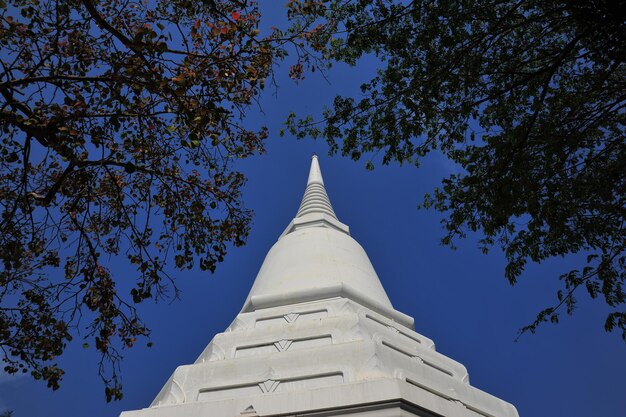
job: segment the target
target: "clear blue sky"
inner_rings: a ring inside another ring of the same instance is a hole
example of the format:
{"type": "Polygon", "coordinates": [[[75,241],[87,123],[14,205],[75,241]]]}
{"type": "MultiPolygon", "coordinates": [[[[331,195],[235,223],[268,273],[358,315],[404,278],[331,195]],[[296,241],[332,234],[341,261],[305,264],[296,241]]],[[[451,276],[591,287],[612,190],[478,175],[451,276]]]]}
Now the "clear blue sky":
{"type": "MultiPolygon", "coordinates": [[[[245,203],[256,212],[253,229],[247,245],[231,251],[214,275],[198,270],[176,274],[183,294],[178,302],[143,305],[143,316],[152,329],[153,348],[138,345],[124,354],[123,370],[124,400],[107,404],[97,374],[96,354],[82,348],[79,338],[60,361],[67,373],[60,390],[53,392],[28,377],[9,377],[0,373],[0,409],[15,409],[14,416],[115,417],[122,411],[147,407],[177,366],[192,363],[216,333],[223,331],[239,312],[264,257],[297,210],[305,187],[311,153],[318,153],[329,196],[339,219],[350,226],[353,237],[365,248],[395,308],[415,318],[416,331],[434,340],[438,351],[466,365],[473,385],[514,404],[522,417],[623,417],[626,412],[626,347],[617,334],[607,334],[601,329],[607,312],[601,302],[590,302],[583,293],[574,318],[564,316],[559,326],[544,325],[536,335],[527,335],[514,342],[518,327],[529,323],[537,312],[554,301],[558,273],[575,264],[573,258],[529,266],[519,283],[512,288],[503,276],[504,258],[497,249],[484,256],[476,247],[477,235],[460,242],[457,252],[438,244],[442,234],[439,212],[416,210],[423,194],[429,191],[455,167],[433,154],[419,170],[408,166],[377,167],[372,173],[363,169],[365,164],[327,155],[327,146],[321,141],[297,141],[290,137],[279,138],[277,132],[289,110],[316,113],[338,92],[352,94],[372,69],[338,67],[329,73],[330,85],[315,73],[296,86],[281,72],[277,97],[268,94],[263,101],[263,113],[251,111],[247,124],[268,124],[272,133],[265,155],[244,161],[238,166],[250,178],[245,189],[245,203]]],[[[118,271],[123,275],[133,271],[118,271]]]]}

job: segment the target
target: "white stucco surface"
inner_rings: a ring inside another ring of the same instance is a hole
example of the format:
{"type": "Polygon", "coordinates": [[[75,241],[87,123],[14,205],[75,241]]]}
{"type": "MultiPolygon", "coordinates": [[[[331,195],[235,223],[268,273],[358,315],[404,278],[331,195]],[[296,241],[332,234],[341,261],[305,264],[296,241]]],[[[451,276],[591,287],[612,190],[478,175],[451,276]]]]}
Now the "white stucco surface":
{"type": "Polygon", "coordinates": [[[226,331],[216,335],[194,363],[178,367],[148,408],[122,413],[121,417],[211,417],[300,415],[385,416],[518,417],[513,406],[470,385],[468,372],[463,365],[437,352],[432,340],[414,331],[412,318],[394,309],[365,251],[349,234],[349,230],[335,215],[325,190],[318,162],[314,156],[304,197],[297,215],[268,253],[241,311],[226,331]]]}
{"type": "MultiPolygon", "coordinates": [[[[270,250],[258,274],[245,304],[244,310],[248,309],[251,297],[281,293],[285,294],[328,287],[344,283],[363,295],[376,300],[387,308],[392,309],[391,303],[370,261],[362,247],[348,235],[329,227],[309,227],[284,235],[270,250]]],[[[293,302],[287,298],[283,302],[288,303],[293,302]]]]}

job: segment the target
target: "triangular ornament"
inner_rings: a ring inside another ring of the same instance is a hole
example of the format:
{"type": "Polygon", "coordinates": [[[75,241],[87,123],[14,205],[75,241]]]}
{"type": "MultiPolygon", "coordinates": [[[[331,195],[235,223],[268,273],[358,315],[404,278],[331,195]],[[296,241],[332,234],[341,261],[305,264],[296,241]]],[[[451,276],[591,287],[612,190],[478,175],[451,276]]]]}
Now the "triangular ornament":
{"type": "Polygon", "coordinates": [[[298,319],[299,315],[298,313],[290,313],[286,315],[285,314],[284,318],[288,323],[292,323],[296,321],[298,319]]]}
{"type": "Polygon", "coordinates": [[[290,340],[283,339],[279,341],[274,343],[274,346],[279,350],[277,351],[282,352],[288,350],[292,343],[292,341],[290,340]]]}
{"type": "Polygon", "coordinates": [[[279,381],[269,379],[265,381],[258,384],[262,391],[262,392],[266,393],[270,393],[275,391],[281,381],[279,381]]]}

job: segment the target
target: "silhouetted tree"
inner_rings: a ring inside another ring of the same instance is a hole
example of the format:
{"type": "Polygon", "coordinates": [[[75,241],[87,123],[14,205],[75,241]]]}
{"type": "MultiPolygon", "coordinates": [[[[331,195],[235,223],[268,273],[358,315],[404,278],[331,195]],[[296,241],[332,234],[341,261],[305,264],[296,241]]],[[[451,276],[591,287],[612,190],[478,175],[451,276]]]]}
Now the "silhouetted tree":
{"type": "Polygon", "coordinates": [[[382,164],[395,162],[418,164],[429,151],[439,151],[460,166],[423,203],[446,214],[443,224],[447,232],[442,242],[449,245],[469,232],[482,232],[481,247],[485,252],[494,245],[502,247],[508,261],[505,276],[514,285],[528,263],[574,254],[587,256],[578,269],[564,272],[559,278],[564,284],[554,304],[540,312],[534,322],[520,330],[534,332],[541,322],[557,322],[563,308],[570,315],[575,307],[575,294],[583,287],[592,298],[601,297],[612,310],[605,321],[605,330],[619,329],[626,341],[625,280],[626,148],[624,130],[626,114],[626,7],[624,1],[561,1],[557,0],[463,1],[334,0],[313,11],[321,22],[338,27],[326,57],[359,66],[359,59],[367,55],[379,57],[380,66],[375,77],[362,85],[359,99],[337,96],[321,122],[289,115],[288,126],[297,136],[323,136],[334,151],[358,161],[366,153],[370,170],[380,155],[382,164]]]}
{"type": "Polygon", "coordinates": [[[163,266],[172,260],[179,269],[199,268],[213,272],[231,245],[242,246],[248,234],[251,214],[240,201],[244,176],[233,169],[233,160],[262,152],[267,129],[250,130],[241,122],[245,109],[258,98],[277,61],[285,56],[288,44],[305,56],[303,33],[296,28],[259,35],[259,11],[254,1],[138,1],[84,0],[66,1],[0,0],[0,129],[3,138],[0,159],[0,260],[0,351],[7,373],[29,372],[55,390],[64,372],[55,361],[76,334],[85,339],[84,346],[94,345],[101,355],[99,372],[105,383],[107,400],[122,398],[118,371],[121,347],[130,347],[150,333],[135,309],[143,300],[177,296],[175,283],[163,266]],[[136,276],[117,277],[108,266],[112,257],[124,259],[136,267],[136,276]]]}

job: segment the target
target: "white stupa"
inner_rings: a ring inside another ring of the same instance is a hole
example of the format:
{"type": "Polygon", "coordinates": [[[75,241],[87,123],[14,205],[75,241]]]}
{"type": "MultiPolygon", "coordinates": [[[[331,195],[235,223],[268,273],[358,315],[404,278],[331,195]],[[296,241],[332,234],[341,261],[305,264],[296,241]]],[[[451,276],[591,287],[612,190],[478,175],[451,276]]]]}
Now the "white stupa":
{"type": "Polygon", "coordinates": [[[178,366],[149,408],[121,413],[121,417],[335,416],[391,416],[517,417],[517,411],[512,405],[471,386],[465,366],[435,351],[433,340],[414,332],[412,318],[394,309],[365,251],[350,235],[348,226],[338,221],[327,195],[317,159],[314,155],[305,193],[297,214],[268,253],[241,311],[227,330],[215,336],[193,365],[178,366]]]}

